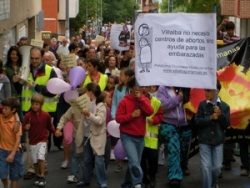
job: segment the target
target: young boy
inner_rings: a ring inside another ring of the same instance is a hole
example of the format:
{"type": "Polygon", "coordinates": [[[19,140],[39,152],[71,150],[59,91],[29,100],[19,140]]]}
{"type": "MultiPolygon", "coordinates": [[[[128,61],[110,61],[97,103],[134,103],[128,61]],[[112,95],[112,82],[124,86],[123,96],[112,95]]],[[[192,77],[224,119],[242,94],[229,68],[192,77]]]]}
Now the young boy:
{"type": "Polygon", "coordinates": [[[218,177],[220,173],[223,157],[223,144],[225,140],[225,129],[230,126],[230,107],[217,96],[218,92],[220,91],[221,87],[220,83],[217,80],[217,90],[205,89],[206,100],[200,102],[196,116],[196,123],[198,128],[199,142],[199,152],[200,156],[202,173],[203,183],[203,188],[218,188],[218,177]]]}
{"type": "Polygon", "coordinates": [[[44,177],[45,173],[45,156],[47,149],[48,133],[48,129],[53,135],[55,131],[53,126],[51,122],[51,116],[46,112],[42,110],[42,107],[44,102],[44,98],[43,96],[39,94],[35,94],[31,99],[31,111],[29,111],[26,115],[25,113],[24,124],[24,129],[28,131],[29,142],[32,159],[34,165],[36,176],[34,183],[34,185],[38,185],[38,186],[42,187],[46,185],[46,181],[44,177]]]}
{"type": "Polygon", "coordinates": [[[6,98],[2,103],[3,108],[2,113],[1,115],[0,113],[0,179],[1,179],[4,186],[4,188],[8,188],[8,175],[11,182],[11,188],[16,188],[17,186],[17,180],[19,180],[22,176],[23,170],[22,172],[23,167],[22,160],[22,152],[20,144],[20,140],[22,132],[21,126],[19,126],[18,131],[15,131],[16,122],[20,123],[15,114],[17,110],[19,107],[19,103],[17,99],[13,97],[9,97],[11,98],[6,98]]]}

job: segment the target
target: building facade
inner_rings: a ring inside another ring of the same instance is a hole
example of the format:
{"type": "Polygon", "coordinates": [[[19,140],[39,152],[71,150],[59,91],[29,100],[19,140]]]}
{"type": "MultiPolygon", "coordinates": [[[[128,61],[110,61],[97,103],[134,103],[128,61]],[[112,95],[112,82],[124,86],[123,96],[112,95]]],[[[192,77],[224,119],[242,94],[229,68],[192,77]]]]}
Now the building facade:
{"type": "Polygon", "coordinates": [[[7,53],[10,46],[15,45],[20,38],[24,36],[28,37],[30,39],[41,38],[41,32],[43,24],[43,19],[40,17],[43,16],[42,11],[41,0],[21,0],[23,1],[17,0],[1,0],[0,3],[0,57],[5,63],[7,53]]]}

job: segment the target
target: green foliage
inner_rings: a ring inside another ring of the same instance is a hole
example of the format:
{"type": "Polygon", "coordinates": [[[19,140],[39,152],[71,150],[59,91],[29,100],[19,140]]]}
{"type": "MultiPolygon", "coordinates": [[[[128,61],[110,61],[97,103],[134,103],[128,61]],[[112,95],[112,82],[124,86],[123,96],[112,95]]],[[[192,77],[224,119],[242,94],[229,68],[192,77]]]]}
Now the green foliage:
{"type": "MultiPolygon", "coordinates": [[[[189,3],[188,0],[173,0],[173,12],[182,12],[199,13],[209,13],[213,12],[214,5],[219,5],[219,4],[218,0],[191,0],[189,3]]],[[[163,0],[161,4],[160,3],[161,12],[165,13],[168,12],[168,6],[169,0],[163,0]]]]}
{"type": "Polygon", "coordinates": [[[134,16],[134,12],[135,0],[103,0],[104,5],[103,16],[103,23],[114,22],[120,23],[123,22],[123,23],[129,20],[132,20],[134,16]]]}
{"type": "MultiPolygon", "coordinates": [[[[186,12],[186,8],[188,3],[188,0],[173,0],[173,12],[186,12]]],[[[169,0],[163,0],[161,4],[160,5],[161,13],[167,13],[168,11],[169,0]]]]}
{"type": "Polygon", "coordinates": [[[92,22],[98,19],[103,23],[114,22],[120,23],[123,22],[123,23],[130,20],[133,20],[134,16],[134,12],[135,0],[79,0],[79,14],[74,18],[70,19],[70,21],[71,35],[77,33],[79,29],[80,28],[87,23],[88,23],[88,20],[92,22]],[[86,10],[87,12],[87,18],[86,15],[86,10]]]}
{"type": "Polygon", "coordinates": [[[188,4],[187,8],[187,12],[194,13],[212,13],[213,11],[214,5],[218,4],[218,0],[208,0],[210,1],[204,0],[195,0],[197,1],[192,1],[188,4]]]}
{"type": "MultiPolygon", "coordinates": [[[[180,12],[199,13],[210,13],[214,12],[214,7],[216,4],[217,8],[217,23],[220,23],[222,18],[221,19],[220,10],[219,0],[191,0],[189,3],[188,0],[173,0],[173,12],[180,12]]],[[[168,4],[169,0],[163,0],[161,4],[160,3],[160,8],[162,13],[167,13],[168,11],[168,4]]]]}

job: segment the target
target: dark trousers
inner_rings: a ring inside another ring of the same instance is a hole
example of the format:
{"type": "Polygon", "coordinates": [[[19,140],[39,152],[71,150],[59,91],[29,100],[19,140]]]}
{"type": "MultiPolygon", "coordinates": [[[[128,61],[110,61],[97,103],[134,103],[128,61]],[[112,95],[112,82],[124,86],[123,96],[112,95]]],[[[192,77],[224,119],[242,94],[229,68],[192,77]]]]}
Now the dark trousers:
{"type": "Polygon", "coordinates": [[[154,180],[158,170],[158,151],[157,149],[153,149],[145,147],[144,148],[141,161],[141,165],[143,172],[143,183],[148,184],[150,183],[150,180],[154,180]]]}
{"type": "Polygon", "coordinates": [[[240,151],[240,155],[242,166],[241,164],[241,169],[244,169],[249,170],[249,156],[248,152],[249,154],[248,147],[248,143],[243,141],[241,141],[240,143],[239,141],[240,151]]]}

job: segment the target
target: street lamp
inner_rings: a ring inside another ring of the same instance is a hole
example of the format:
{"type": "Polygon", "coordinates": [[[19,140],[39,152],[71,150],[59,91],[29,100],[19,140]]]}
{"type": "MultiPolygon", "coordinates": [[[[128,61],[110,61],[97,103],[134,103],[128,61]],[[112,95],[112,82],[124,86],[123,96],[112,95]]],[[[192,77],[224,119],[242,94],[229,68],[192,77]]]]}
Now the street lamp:
{"type": "Polygon", "coordinates": [[[66,6],[65,9],[66,7],[65,14],[66,12],[65,26],[65,37],[69,39],[70,38],[69,27],[69,0],[66,0],[66,4],[65,2],[66,6]]]}
{"type": "Polygon", "coordinates": [[[168,10],[169,14],[171,12],[173,12],[173,0],[168,0],[168,10]]]}

